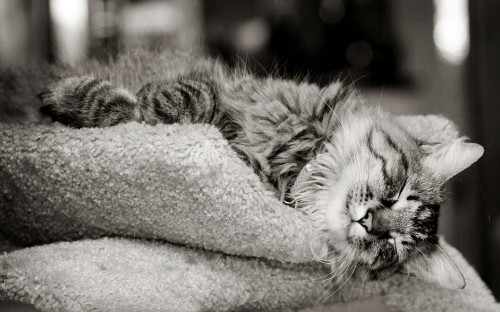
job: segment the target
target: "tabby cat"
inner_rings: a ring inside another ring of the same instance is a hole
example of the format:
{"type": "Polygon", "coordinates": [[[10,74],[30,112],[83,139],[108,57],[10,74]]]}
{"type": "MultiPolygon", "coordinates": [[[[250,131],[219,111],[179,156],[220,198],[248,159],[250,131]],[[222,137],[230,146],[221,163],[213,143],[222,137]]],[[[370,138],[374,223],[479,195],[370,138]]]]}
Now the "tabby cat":
{"type": "Polygon", "coordinates": [[[364,107],[354,89],[335,82],[321,89],[313,84],[273,78],[257,78],[243,71],[229,71],[215,61],[202,68],[193,68],[192,72],[172,79],[147,83],[136,94],[91,76],[71,76],[52,83],[40,95],[42,112],[51,116],[56,121],[74,127],[106,127],[129,121],[142,122],[153,125],[159,123],[208,123],[217,127],[240,157],[248,163],[263,180],[273,184],[284,202],[306,212],[318,227],[322,239],[329,248],[320,258],[335,267],[332,276],[355,271],[370,278],[383,278],[397,272],[415,275],[448,288],[461,288],[465,286],[463,275],[447,254],[439,247],[437,233],[439,209],[443,198],[443,186],[446,181],[472,164],[484,153],[480,145],[467,142],[462,138],[452,142],[431,144],[417,141],[392,117],[379,109],[364,107]],[[339,268],[335,261],[334,256],[343,261],[339,268]]]}

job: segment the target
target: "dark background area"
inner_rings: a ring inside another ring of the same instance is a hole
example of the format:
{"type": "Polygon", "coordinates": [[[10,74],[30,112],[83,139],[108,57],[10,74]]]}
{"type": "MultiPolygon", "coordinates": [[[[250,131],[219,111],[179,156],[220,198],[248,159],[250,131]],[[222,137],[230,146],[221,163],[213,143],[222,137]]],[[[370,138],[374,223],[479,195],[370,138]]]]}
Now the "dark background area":
{"type": "Polygon", "coordinates": [[[370,105],[379,105],[395,114],[441,114],[453,120],[464,134],[485,146],[486,153],[477,165],[458,176],[448,188],[451,194],[442,210],[440,230],[447,240],[461,251],[493,291],[496,297],[500,299],[500,206],[496,197],[499,192],[500,128],[500,19],[500,2],[493,0],[334,0],[143,0],[0,0],[0,67],[24,66],[41,62],[63,62],[71,64],[90,58],[106,59],[138,44],[154,49],[178,49],[221,58],[231,65],[246,63],[257,74],[304,78],[322,85],[338,77],[350,83],[355,81],[370,105]]]}

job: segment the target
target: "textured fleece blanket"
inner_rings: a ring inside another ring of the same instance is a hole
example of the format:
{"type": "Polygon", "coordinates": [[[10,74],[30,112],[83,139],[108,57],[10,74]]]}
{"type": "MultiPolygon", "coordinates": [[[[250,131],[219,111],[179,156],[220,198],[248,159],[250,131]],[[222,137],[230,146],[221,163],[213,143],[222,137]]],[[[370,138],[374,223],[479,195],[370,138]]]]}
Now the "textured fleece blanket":
{"type": "MultiPolygon", "coordinates": [[[[463,290],[445,290],[405,276],[396,276],[383,282],[368,282],[364,284],[354,281],[331,287],[322,280],[328,269],[315,262],[311,250],[317,248],[314,231],[305,215],[278,202],[273,194],[233,152],[217,130],[206,125],[162,125],[154,127],[132,123],[105,129],[72,129],[30,125],[0,125],[0,235],[20,245],[43,245],[11,251],[0,256],[0,300],[12,300],[31,304],[43,311],[201,311],[274,310],[305,307],[324,302],[348,302],[381,295],[385,305],[397,311],[499,311],[500,307],[475,272],[457,251],[444,244],[466,277],[467,287],[463,290]]],[[[430,140],[446,140],[458,136],[455,128],[445,118],[429,117],[403,117],[399,120],[418,138],[430,140]]]]}

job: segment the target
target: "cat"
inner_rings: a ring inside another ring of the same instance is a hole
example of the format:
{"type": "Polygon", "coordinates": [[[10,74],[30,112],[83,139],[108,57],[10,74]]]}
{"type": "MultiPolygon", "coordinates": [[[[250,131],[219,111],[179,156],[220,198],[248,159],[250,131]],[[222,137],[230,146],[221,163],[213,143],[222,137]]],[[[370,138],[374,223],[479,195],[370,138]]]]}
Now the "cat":
{"type": "Polygon", "coordinates": [[[269,182],[276,188],[280,200],[308,214],[320,233],[320,238],[328,247],[328,251],[317,258],[335,268],[331,276],[355,273],[370,279],[382,279],[398,272],[417,276],[427,281],[449,288],[465,288],[464,277],[452,260],[440,247],[437,236],[439,209],[442,202],[445,182],[478,160],[483,155],[483,148],[462,138],[452,142],[418,142],[389,114],[379,109],[364,106],[355,89],[336,80],[323,88],[311,83],[270,77],[258,78],[242,70],[229,70],[215,60],[165,80],[157,80],[147,83],[135,94],[108,81],[87,75],[66,77],[52,83],[40,95],[41,111],[61,123],[73,127],[107,127],[126,122],[142,122],[153,125],[160,123],[208,123],[216,126],[238,154],[265,182],[269,182]],[[340,268],[333,257],[342,261],[340,268]]]}

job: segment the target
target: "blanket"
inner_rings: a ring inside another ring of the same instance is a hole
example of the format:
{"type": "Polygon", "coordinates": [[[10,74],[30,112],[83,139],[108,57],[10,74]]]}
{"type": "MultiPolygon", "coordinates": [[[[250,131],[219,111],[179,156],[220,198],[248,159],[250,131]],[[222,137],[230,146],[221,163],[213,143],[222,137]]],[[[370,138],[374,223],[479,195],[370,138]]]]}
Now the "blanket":
{"type": "MultiPolygon", "coordinates": [[[[315,232],[306,215],[280,203],[269,189],[237,156],[215,128],[207,125],[164,125],[152,126],[131,123],[104,129],[72,129],[38,125],[0,125],[0,235],[12,242],[26,247],[0,255],[0,299],[28,303],[43,311],[245,311],[293,309],[329,302],[347,302],[381,296],[385,307],[400,311],[496,311],[500,308],[483,282],[457,251],[443,242],[447,251],[455,260],[466,277],[467,285],[464,290],[446,290],[406,276],[396,276],[385,281],[364,283],[349,280],[344,285],[332,285],[324,281],[329,269],[315,262],[312,251],[319,249],[315,232]]],[[[424,140],[448,140],[457,136],[457,131],[448,120],[435,116],[400,117],[399,121],[416,136],[424,140]]]]}

